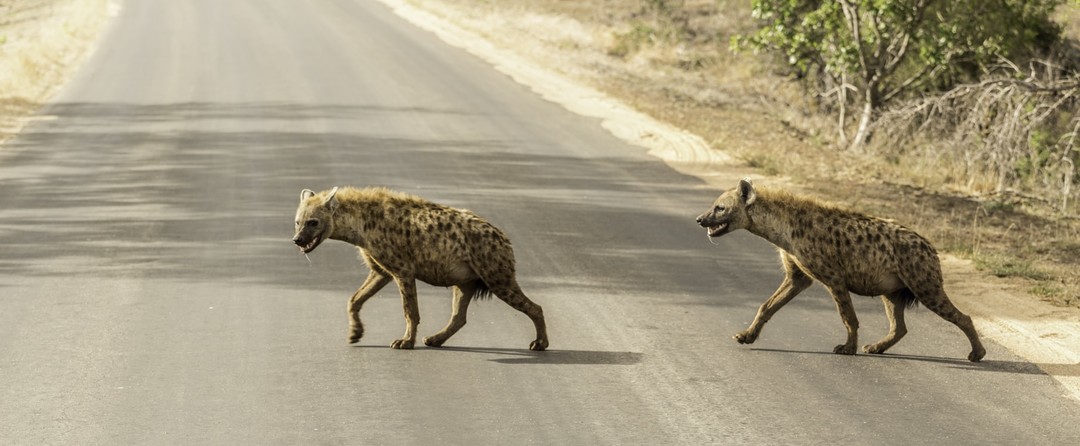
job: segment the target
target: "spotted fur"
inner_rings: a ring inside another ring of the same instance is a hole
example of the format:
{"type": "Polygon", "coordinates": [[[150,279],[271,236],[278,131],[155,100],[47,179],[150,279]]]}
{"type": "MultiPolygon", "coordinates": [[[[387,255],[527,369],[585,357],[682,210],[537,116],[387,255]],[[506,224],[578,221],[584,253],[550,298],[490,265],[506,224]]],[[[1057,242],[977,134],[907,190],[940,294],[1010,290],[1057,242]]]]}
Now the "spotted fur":
{"type": "Polygon", "coordinates": [[[536,338],[530,345],[530,350],[541,351],[549,346],[542,308],[526,297],[516,282],[515,262],[511,243],[502,231],[472,212],[440,205],[416,196],[396,192],[383,188],[358,188],[345,187],[317,193],[304,189],[296,216],[296,233],[293,240],[303,253],[310,252],[327,239],[340,240],[357,246],[364,261],[370,269],[368,277],[349,301],[350,343],[358,342],[364,331],[358,314],[364,303],[391,281],[396,282],[402,297],[406,326],[405,335],[391,344],[394,349],[409,349],[414,347],[419,316],[415,284],[417,280],[433,285],[453,287],[453,308],[450,321],[443,330],[422,340],[427,346],[438,347],[465,325],[467,308],[471,300],[493,295],[530,317],[536,327],[536,338]]]}
{"type": "Polygon", "coordinates": [[[890,324],[890,332],[877,343],[864,346],[864,352],[879,354],[896,344],[907,332],[904,317],[904,308],[919,303],[944,319],[958,326],[968,338],[972,349],[967,359],[977,362],[986,354],[971,319],[952,304],[945,293],[939,259],[930,242],[912,230],[888,220],[866,216],[778,190],[756,189],[748,179],[743,179],[737,187],[722,194],[709,210],[697,217],[697,222],[707,229],[708,237],[718,237],[738,229],[745,229],[777,246],[786,275],[779,288],[759,309],[749,328],[733,337],[742,344],[754,343],[764,324],[784,305],[816,280],[822,283],[832,295],[847,331],[847,341],[834,349],[835,354],[855,354],[859,324],[848,293],[870,296],[880,295],[890,324]]]}

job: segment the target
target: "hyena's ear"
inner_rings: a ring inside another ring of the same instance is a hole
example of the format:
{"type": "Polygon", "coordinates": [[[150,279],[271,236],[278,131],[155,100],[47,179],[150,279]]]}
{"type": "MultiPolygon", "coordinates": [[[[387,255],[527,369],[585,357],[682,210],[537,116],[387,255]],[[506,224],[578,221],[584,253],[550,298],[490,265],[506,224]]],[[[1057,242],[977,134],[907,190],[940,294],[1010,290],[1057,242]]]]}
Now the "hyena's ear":
{"type": "Polygon", "coordinates": [[[756,197],[756,191],[753,185],[751,180],[749,178],[745,178],[740,181],[738,188],[738,195],[746,205],[751,205],[755,201],[756,197]]]}
{"type": "Polygon", "coordinates": [[[325,206],[332,212],[336,211],[338,207],[339,203],[336,198],[336,194],[338,191],[338,187],[334,187],[327,195],[327,196],[323,201],[323,205],[325,206]]]}
{"type": "Polygon", "coordinates": [[[301,193],[301,201],[307,200],[309,198],[315,195],[315,192],[309,189],[303,189],[301,193]]]}

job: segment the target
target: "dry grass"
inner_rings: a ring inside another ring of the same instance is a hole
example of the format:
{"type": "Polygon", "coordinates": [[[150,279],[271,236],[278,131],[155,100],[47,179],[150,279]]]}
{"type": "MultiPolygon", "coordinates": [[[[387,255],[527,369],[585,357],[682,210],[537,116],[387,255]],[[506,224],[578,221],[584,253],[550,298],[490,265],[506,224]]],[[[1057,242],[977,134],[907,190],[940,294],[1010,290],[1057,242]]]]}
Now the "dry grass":
{"type": "MultiPolygon", "coordinates": [[[[715,148],[733,155],[758,173],[790,177],[807,192],[867,213],[893,218],[922,232],[946,252],[972,259],[986,273],[1028,281],[1033,295],[1059,305],[1080,306],[1080,222],[1074,217],[1061,217],[1038,201],[1012,196],[974,195],[966,179],[941,174],[941,163],[931,159],[899,159],[847,152],[835,146],[833,119],[818,112],[799,85],[784,74],[782,65],[761,55],[731,53],[728,47],[730,36],[750,31],[749,2],[730,0],[534,0],[527,2],[508,0],[445,0],[411,3],[483,35],[500,46],[511,49],[619,99],[648,114],[702,136],[715,148]]],[[[1074,33],[1080,20],[1074,5],[1060,13],[1070,22],[1067,33],[1074,33]]]]}
{"type": "Polygon", "coordinates": [[[1054,19],[1063,25],[1063,33],[1065,37],[1075,40],[1080,40],[1080,2],[1074,1],[1059,8],[1056,12],[1054,19]]]}

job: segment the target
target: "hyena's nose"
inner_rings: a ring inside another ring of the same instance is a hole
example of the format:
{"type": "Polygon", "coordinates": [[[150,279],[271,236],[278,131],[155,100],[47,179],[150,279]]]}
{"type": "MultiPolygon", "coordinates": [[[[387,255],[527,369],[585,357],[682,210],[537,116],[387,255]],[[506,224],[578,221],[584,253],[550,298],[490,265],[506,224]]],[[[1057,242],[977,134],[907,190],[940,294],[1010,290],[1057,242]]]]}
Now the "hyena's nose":
{"type": "Polygon", "coordinates": [[[696,222],[701,226],[704,218],[703,216],[699,216],[696,218],[696,222]]]}
{"type": "Polygon", "coordinates": [[[299,246],[305,244],[303,243],[302,243],[300,235],[296,235],[292,240],[294,243],[295,244],[299,246]]]}

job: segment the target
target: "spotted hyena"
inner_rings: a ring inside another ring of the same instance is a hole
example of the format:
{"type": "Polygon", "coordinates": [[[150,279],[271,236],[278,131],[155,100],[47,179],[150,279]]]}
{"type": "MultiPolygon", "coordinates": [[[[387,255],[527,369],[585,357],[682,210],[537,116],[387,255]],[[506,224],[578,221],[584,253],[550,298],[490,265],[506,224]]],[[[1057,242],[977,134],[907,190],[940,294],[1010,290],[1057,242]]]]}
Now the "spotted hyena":
{"type": "Polygon", "coordinates": [[[364,303],[392,280],[396,282],[402,297],[406,327],[404,336],[390,344],[393,349],[410,349],[414,347],[417,326],[420,320],[416,294],[416,280],[437,286],[453,287],[453,306],[450,321],[444,329],[422,340],[427,346],[439,347],[465,325],[467,309],[471,300],[494,295],[531,318],[536,330],[536,338],[529,346],[530,350],[541,351],[549,346],[542,308],[527,298],[516,281],[514,254],[509,240],[498,228],[470,211],[451,208],[410,195],[379,188],[360,189],[345,187],[317,193],[304,189],[296,215],[294,242],[306,255],[328,239],[340,240],[357,246],[364,261],[370,269],[370,274],[349,301],[350,343],[358,342],[364,331],[358,314],[364,303]]]}
{"type": "Polygon", "coordinates": [[[749,328],[733,337],[740,343],[754,343],[764,324],[784,305],[816,280],[820,281],[831,293],[847,331],[847,341],[834,349],[835,353],[852,355],[856,352],[858,322],[848,293],[868,296],[881,295],[891,329],[884,338],[863,348],[868,353],[881,354],[898,342],[907,332],[903,315],[905,307],[920,303],[962,330],[971,344],[970,361],[978,361],[986,354],[971,319],[953,306],[943,289],[943,279],[936,251],[927,240],[911,230],[890,221],[866,216],[779,191],[755,188],[748,179],[743,179],[737,187],[722,194],[709,210],[697,217],[697,223],[706,228],[709,238],[718,237],[738,229],[745,229],[777,246],[786,275],[780,287],[759,309],[749,328]]]}

